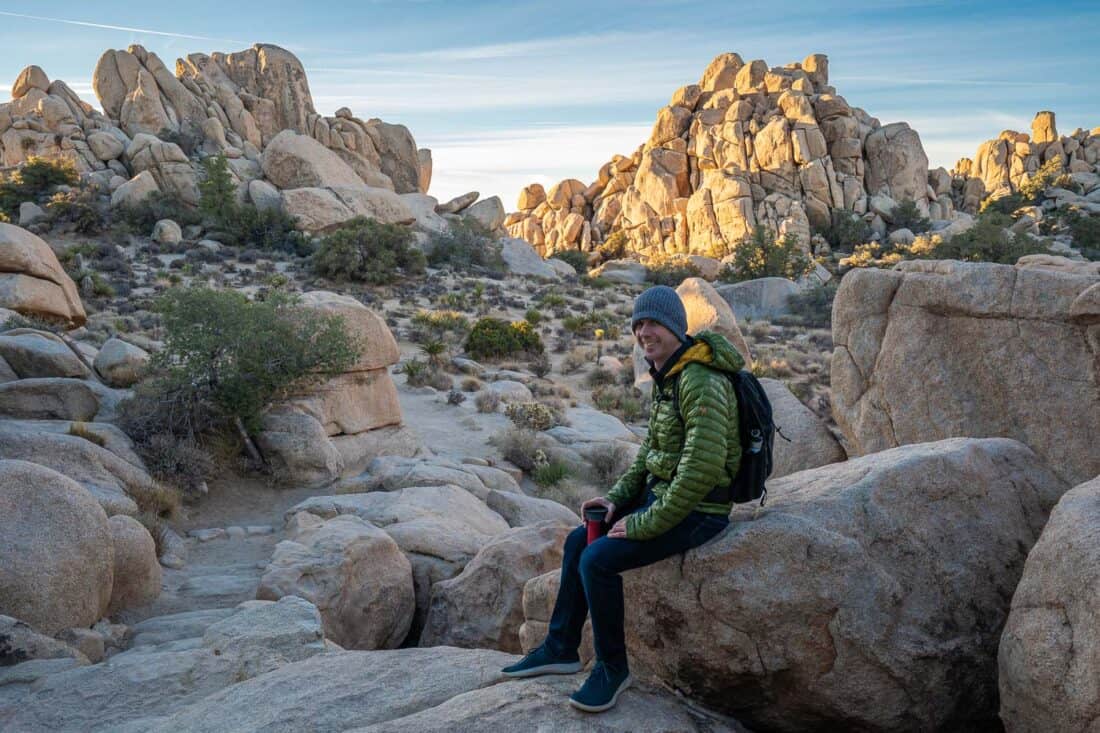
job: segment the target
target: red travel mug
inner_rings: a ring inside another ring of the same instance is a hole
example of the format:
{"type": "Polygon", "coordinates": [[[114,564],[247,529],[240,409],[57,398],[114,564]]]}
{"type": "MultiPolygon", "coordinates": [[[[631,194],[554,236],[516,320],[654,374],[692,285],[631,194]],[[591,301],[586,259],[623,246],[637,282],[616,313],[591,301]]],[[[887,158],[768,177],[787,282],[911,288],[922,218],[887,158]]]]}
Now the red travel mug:
{"type": "Polygon", "coordinates": [[[587,544],[591,544],[598,539],[606,534],[609,530],[606,521],[608,511],[606,507],[600,506],[595,506],[584,510],[584,515],[587,531],[587,544]]]}

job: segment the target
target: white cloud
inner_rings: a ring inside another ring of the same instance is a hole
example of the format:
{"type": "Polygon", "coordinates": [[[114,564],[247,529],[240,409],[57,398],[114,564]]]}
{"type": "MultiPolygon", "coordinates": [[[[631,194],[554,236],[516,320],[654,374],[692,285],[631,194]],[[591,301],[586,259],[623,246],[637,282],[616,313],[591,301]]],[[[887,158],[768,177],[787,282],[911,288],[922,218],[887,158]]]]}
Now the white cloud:
{"type": "Polygon", "coordinates": [[[577,178],[587,184],[594,180],[600,166],[617,153],[630,154],[648,137],[651,124],[629,124],[535,127],[456,135],[443,135],[419,140],[420,144],[432,149],[434,174],[429,193],[443,201],[471,190],[480,191],[484,196],[500,195],[507,210],[514,209],[520,188],[534,182],[550,185],[566,178],[577,178]]]}

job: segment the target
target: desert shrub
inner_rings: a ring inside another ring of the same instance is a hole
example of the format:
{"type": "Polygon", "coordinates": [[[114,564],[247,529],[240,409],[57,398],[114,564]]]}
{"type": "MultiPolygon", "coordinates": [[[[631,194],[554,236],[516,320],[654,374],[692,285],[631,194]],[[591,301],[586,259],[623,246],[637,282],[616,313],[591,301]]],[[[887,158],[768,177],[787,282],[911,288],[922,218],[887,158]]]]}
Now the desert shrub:
{"type": "Polygon", "coordinates": [[[641,399],[640,393],[636,388],[617,385],[600,386],[592,392],[592,402],[601,411],[616,415],[627,422],[633,422],[641,419],[646,416],[646,409],[641,399]]]}
{"type": "Polygon", "coordinates": [[[100,232],[106,225],[106,214],[98,204],[94,193],[88,190],[81,190],[75,189],[65,192],[56,192],[50,199],[45,208],[52,222],[67,222],[72,224],[75,231],[82,234],[91,234],[100,232]]]}
{"type": "Polygon", "coordinates": [[[195,496],[200,490],[200,486],[215,475],[215,461],[210,452],[202,447],[197,441],[164,433],[153,433],[147,440],[135,441],[135,445],[151,475],[176,487],[186,495],[195,496]]]}
{"type": "Polygon", "coordinates": [[[791,315],[798,319],[803,325],[819,328],[828,328],[831,324],[831,312],[837,289],[837,285],[830,283],[821,283],[789,296],[787,302],[791,315]]]}
{"type": "Polygon", "coordinates": [[[447,403],[450,405],[456,406],[461,404],[466,401],[467,397],[463,392],[453,389],[448,392],[447,403]]]}
{"type": "Polygon", "coordinates": [[[524,317],[525,320],[533,325],[538,325],[542,318],[541,313],[532,307],[525,312],[524,317]]]}
{"type": "Polygon", "coordinates": [[[528,321],[508,322],[497,318],[487,317],[478,320],[470,331],[465,343],[465,350],[473,359],[498,359],[518,355],[532,356],[544,352],[544,347],[538,334],[528,321]]]}
{"type": "Polygon", "coordinates": [[[626,256],[630,250],[629,245],[629,241],[624,231],[618,230],[607,237],[607,238],[597,249],[603,259],[607,260],[620,259],[626,256]]]}
{"type": "Polygon", "coordinates": [[[530,371],[540,378],[546,377],[550,373],[552,366],[550,359],[545,353],[540,353],[533,358],[529,363],[530,371]]]}
{"type": "Polygon", "coordinates": [[[464,219],[459,221],[450,222],[450,226],[444,231],[431,236],[428,247],[429,252],[428,263],[434,267],[448,265],[457,270],[481,270],[502,273],[505,267],[495,240],[489,231],[474,219],[464,219]]]}
{"type": "Polygon", "coordinates": [[[424,355],[431,366],[438,368],[445,362],[447,353],[447,346],[442,340],[434,339],[420,343],[420,351],[424,355]]]}
{"type": "Polygon", "coordinates": [[[560,423],[552,408],[539,402],[514,402],[507,405],[505,409],[505,414],[518,428],[539,431],[547,430],[560,423]]]}
{"type": "Polygon", "coordinates": [[[202,218],[198,210],[188,206],[177,194],[155,191],[144,197],[136,204],[117,207],[114,215],[131,229],[144,235],[151,233],[157,221],[170,218],[182,227],[200,223],[202,218]]]}
{"type": "Polygon", "coordinates": [[[478,393],[475,399],[475,405],[479,413],[493,413],[498,411],[501,402],[501,398],[499,394],[491,390],[485,390],[478,393]]]}
{"type": "Polygon", "coordinates": [[[297,307],[293,296],[275,292],[265,301],[250,301],[243,293],[202,288],[175,288],[160,297],[154,307],[160,313],[164,332],[164,348],[153,357],[154,381],[161,386],[160,396],[168,401],[163,417],[169,434],[197,438],[207,426],[188,419],[188,415],[197,411],[209,412],[214,423],[238,420],[251,431],[258,430],[260,413],[277,398],[296,388],[344,371],[355,362],[360,346],[346,331],[341,317],[297,307]]]}
{"type": "Polygon", "coordinates": [[[554,309],[563,308],[566,304],[565,298],[560,293],[549,291],[539,296],[538,300],[545,309],[554,309]]]}
{"type": "Polygon", "coordinates": [[[26,201],[36,201],[50,191],[55,186],[62,185],[75,186],[79,182],[79,177],[73,164],[66,160],[50,160],[32,157],[22,166],[0,179],[0,211],[11,219],[17,218],[19,205],[26,201]]]}
{"type": "Polygon", "coordinates": [[[76,437],[80,437],[93,443],[100,447],[105,447],[105,441],[103,437],[90,429],[87,423],[79,421],[72,421],[69,426],[67,433],[76,437]]]}
{"type": "Polygon", "coordinates": [[[267,251],[273,250],[290,252],[302,255],[308,254],[311,248],[310,241],[301,233],[296,230],[296,220],[279,209],[260,210],[251,203],[239,204],[236,197],[236,185],[224,155],[216,155],[203,160],[204,178],[199,184],[200,198],[199,211],[207,224],[219,233],[219,239],[228,245],[253,247],[267,251]]]}
{"type": "Polygon", "coordinates": [[[1073,246],[1081,251],[1086,258],[1094,260],[1100,259],[1100,217],[1089,216],[1076,210],[1069,210],[1062,217],[1073,238],[1073,246]]]}
{"type": "Polygon", "coordinates": [[[481,390],[482,384],[480,380],[475,377],[467,377],[462,380],[460,384],[461,389],[466,392],[477,392],[481,390]]]}
{"type": "Polygon", "coordinates": [[[546,462],[540,462],[536,464],[532,474],[532,478],[537,485],[541,487],[552,487],[571,475],[571,471],[567,465],[558,461],[547,460],[546,462]]]}
{"type": "Polygon", "coordinates": [[[612,485],[626,470],[630,466],[631,459],[629,450],[621,444],[609,442],[589,451],[586,457],[589,465],[593,481],[600,487],[612,485]]]}
{"type": "Polygon", "coordinates": [[[224,229],[237,212],[236,187],[225,156],[220,154],[202,160],[203,178],[198,184],[200,195],[199,209],[202,215],[209,220],[212,225],[219,229],[224,229]]]}
{"type": "Polygon", "coordinates": [[[555,252],[553,257],[561,260],[572,266],[580,276],[587,273],[588,267],[588,254],[575,249],[568,249],[555,252]]]}
{"type": "Polygon", "coordinates": [[[314,274],[334,280],[362,282],[378,285],[394,282],[401,276],[413,276],[424,272],[424,255],[412,246],[413,235],[410,229],[401,225],[386,224],[363,217],[356,217],[324,237],[312,258],[311,266],[314,274]]]}
{"type": "Polygon", "coordinates": [[[938,245],[931,253],[933,259],[954,259],[975,262],[991,262],[1005,264],[1013,264],[1024,255],[1047,252],[1047,246],[1024,235],[1016,235],[1008,229],[1012,223],[1011,218],[1004,214],[988,211],[979,216],[975,224],[968,230],[954,236],[938,245]]]}
{"type": "Polygon", "coordinates": [[[647,271],[646,281],[659,285],[666,285],[672,287],[677,287],[686,279],[700,276],[700,271],[694,264],[686,260],[669,258],[653,260],[646,265],[647,271]]]}
{"type": "Polygon", "coordinates": [[[503,457],[524,471],[532,471],[536,465],[536,459],[542,452],[538,447],[538,436],[535,431],[528,429],[510,429],[498,433],[492,437],[490,442],[496,447],[503,457]]]}
{"type": "Polygon", "coordinates": [[[428,383],[431,370],[427,362],[415,358],[407,361],[402,365],[399,371],[406,375],[406,381],[409,386],[417,387],[426,386],[428,383]]]}
{"type": "Polygon", "coordinates": [[[1056,156],[1046,162],[1036,172],[1020,185],[1018,192],[1023,205],[1038,203],[1047,188],[1054,187],[1066,188],[1080,193],[1078,185],[1065,173],[1060,156],[1056,156]]]}
{"type": "Polygon", "coordinates": [[[905,228],[916,234],[927,232],[931,226],[931,221],[927,218],[922,216],[918,207],[913,199],[904,199],[899,201],[892,212],[893,228],[898,229],[905,228]]]}
{"type": "Polygon", "coordinates": [[[781,277],[796,280],[812,271],[815,264],[801,248],[796,235],[788,233],[777,239],[775,234],[763,226],[757,226],[750,237],[742,241],[734,250],[733,261],[719,274],[719,279],[728,282],[738,282],[765,277],[781,277]]]}
{"type": "Polygon", "coordinates": [[[427,378],[427,385],[438,391],[449,391],[453,389],[453,378],[438,368],[433,368],[429,370],[427,378]]]}
{"type": "Polygon", "coordinates": [[[851,252],[857,246],[868,241],[872,233],[870,227],[859,214],[843,209],[834,209],[832,212],[830,226],[821,232],[833,250],[841,252],[851,252]]]}
{"type": "Polygon", "coordinates": [[[578,370],[587,364],[595,362],[595,352],[589,349],[578,347],[573,349],[563,358],[559,368],[562,375],[568,375],[578,370]]]}
{"type": "Polygon", "coordinates": [[[617,381],[616,375],[610,370],[597,366],[586,374],[584,380],[585,386],[591,389],[611,384],[615,384],[617,381]]]}
{"type": "Polygon", "coordinates": [[[1015,192],[996,197],[990,197],[983,200],[980,206],[980,214],[987,214],[1000,215],[1012,217],[1019,208],[1028,205],[1028,201],[1019,192],[1015,192]]]}
{"type": "Polygon", "coordinates": [[[452,310],[442,310],[430,311],[420,310],[410,318],[413,326],[429,333],[439,338],[447,334],[462,335],[469,331],[470,326],[467,318],[459,312],[452,310]]]}

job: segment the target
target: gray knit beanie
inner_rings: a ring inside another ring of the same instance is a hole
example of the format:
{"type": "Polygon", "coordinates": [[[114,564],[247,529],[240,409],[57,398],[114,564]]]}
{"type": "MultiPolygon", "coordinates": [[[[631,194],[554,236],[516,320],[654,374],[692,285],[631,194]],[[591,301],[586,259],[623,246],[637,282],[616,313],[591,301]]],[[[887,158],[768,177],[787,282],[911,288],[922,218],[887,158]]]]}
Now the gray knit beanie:
{"type": "Polygon", "coordinates": [[[683,343],[687,341],[687,315],[683,304],[678,294],[673,288],[659,284],[646,290],[636,298],[634,305],[631,324],[632,333],[636,329],[637,323],[643,319],[650,319],[664,326],[670,331],[683,343]]]}

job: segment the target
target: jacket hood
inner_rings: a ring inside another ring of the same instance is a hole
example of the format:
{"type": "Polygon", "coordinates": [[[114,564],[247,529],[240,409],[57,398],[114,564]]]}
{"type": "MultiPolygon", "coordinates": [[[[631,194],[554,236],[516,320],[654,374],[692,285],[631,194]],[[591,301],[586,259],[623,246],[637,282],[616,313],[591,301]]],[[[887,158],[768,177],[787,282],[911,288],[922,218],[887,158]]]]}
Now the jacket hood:
{"type": "Polygon", "coordinates": [[[724,336],[710,331],[701,331],[693,336],[695,343],[685,351],[677,362],[668,372],[666,376],[671,376],[683,370],[689,363],[698,362],[720,371],[735,373],[744,368],[745,362],[742,356],[724,336]]]}

